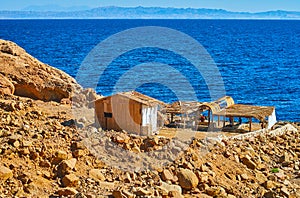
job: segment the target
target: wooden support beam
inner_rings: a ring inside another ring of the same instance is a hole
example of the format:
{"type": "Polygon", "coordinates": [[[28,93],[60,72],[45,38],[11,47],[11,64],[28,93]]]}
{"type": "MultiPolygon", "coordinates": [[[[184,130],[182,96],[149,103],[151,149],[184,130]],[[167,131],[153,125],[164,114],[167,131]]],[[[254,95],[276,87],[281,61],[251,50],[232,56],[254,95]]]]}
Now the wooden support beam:
{"type": "Polygon", "coordinates": [[[195,127],[194,125],[196,132],[198,129],[198,125],[200,120],[201,122],[200,114],[201,116],[200,110],[198,109],[196,114],[195,125],[195,127]]]}
{"type": "Polygon", "coordinates": [[[234,123],[234,117],[231,116],[229,117],[230,125],[232,125],[233,127],[234,123]]]}
{"type": "Polygon", "coordinates": [[[210,117],[211,111],[212,110],[208,110],[208,125],[210,125],[211,119],[211,115],[210,117]]]}
{"type": "MultiPolygon", "coordinates": [[[[186,115],[186,120],[187,122],[189,117],[187,113],[186,115]]],[[[187,123],[185,122],[184,128],[186,128],[187,123]]]]}
{"type": "Polygon", "coordinates": [[[211,121],[211,127],[212,125],[211,129],[214,130],[214,114],[212,114],[211,121]]]}
{"type": "Polygon", "coordinates": [[[252,126],[252,117],[250,117],[249,120],[249,132],[251,132],[252,126]]]}
{"type": "Polygon", "coordinates": [[[183,128],[185,128],[185,121],[184,116],[185,115],[181,114],[181,121],[183,121],[183,128]]]}

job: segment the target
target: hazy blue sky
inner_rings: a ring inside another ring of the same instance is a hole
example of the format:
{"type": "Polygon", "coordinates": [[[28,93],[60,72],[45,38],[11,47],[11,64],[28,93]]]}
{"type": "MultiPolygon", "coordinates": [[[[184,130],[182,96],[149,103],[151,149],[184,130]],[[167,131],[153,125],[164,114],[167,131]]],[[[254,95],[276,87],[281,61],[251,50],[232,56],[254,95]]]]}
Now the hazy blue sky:
{"type": "Polygon", "coordinates": [[[88,6],[94,8],[94,7],[109,6],[145,6],[174,7],[183,7],[206,8],[217,8],[226,9],[232,11],[254,11],[281,10],[300,11],[300,0],[0,0],[0,10],[18,10],[26,7],[32,5],[42,5],[57,4],[57,5],[70,7],[71,6],[88,6]]]}

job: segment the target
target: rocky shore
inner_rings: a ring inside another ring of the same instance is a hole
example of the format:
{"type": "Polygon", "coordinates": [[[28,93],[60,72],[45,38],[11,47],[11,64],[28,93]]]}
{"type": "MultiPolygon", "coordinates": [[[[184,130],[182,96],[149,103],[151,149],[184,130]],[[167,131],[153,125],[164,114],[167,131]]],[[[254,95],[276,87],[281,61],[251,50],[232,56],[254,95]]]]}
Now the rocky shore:
{"type": "MultiPolygon", "coordinates": [[[[24,49],[9,41],[0,40],[0,197],[72,197],[76,198],[111,197],[121,198],[146,197],[238,197],[265,197],[269,198],[282,197],[300,197],[300,129],[297,123],[277,123],[275,131],[258,133],[236,138],[228,138],[205,145],[201,139],[194,139],[186,150],[173,161],[165,166],[138,171],[133,169],[132,171],[115,168],[101,159],[101,153],[95,154],[85,143],[80,129],[75,126],[76,121],[72,114],[70,102],[87,105],[98,97],[93,90],[84,90],[77,84],[75,80],[63,72],[41,62],[26,53],[24,49]],[[72,90],[79,92],[74,99],[72,90]],[[203,148],[208,152],[202,153],[203,148]]],[[[150,151],[159,150],[171,140],[163,137],[140,137],[131,135],[124,132],[104,131],[91,125],[88,129],[102,134],[102,143],[114,145],[129,152],[145,154],[150,151]]],[[[83,127],[87,124],[88,120],[81,120],[83,127]]]]}

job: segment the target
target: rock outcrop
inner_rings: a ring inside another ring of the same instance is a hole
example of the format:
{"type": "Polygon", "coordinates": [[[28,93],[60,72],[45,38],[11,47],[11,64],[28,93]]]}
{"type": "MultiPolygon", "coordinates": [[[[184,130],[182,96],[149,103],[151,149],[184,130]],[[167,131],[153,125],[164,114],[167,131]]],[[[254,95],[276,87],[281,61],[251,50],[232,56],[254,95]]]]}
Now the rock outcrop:
{"type": "Polygon", "coordinates": [[[0,94],[7,94],[9,95],[14,94],[15,88],[13,84],[4,76],[1,73],[0,76],[0,94]]]}
{"type": "Polygon", "coordinates": [[[62,71],[41,62],[27,53],[24,49],[20,47],[16,44],[10,41],[0,40],[0,75],[0,86],[0,92],[7,94],[13,94],[20,96],[28,97],[33,99],[37,99],[45,101],[55,101],[60,102],[64,98],[70,98],[72,95],[72,91],[77,90],[81,90],[81,88],[72,77],[62,71]]]}

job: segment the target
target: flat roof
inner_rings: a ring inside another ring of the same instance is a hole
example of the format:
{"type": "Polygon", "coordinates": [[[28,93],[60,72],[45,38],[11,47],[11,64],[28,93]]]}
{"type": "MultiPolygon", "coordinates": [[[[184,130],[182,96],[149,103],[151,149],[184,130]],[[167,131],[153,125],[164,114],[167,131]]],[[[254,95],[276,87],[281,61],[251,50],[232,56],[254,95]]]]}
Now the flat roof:
{"type": "Polygon", "coordinates": [[[114,95],[101,98],[96,101],[101,101],[111,97],[114,96],[120,96],[125,97],[129,99],[133,100],[145,105],[149,106],[153,106],[153,104],[156,104],[165,105],[165,103],[161,101],[146,95],[140,93],[136,91],[131,91],[127,92],[121,92],[114,95]]]}

